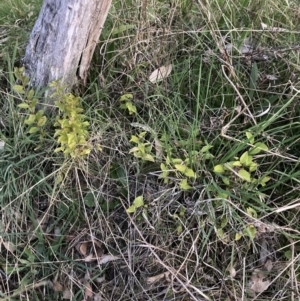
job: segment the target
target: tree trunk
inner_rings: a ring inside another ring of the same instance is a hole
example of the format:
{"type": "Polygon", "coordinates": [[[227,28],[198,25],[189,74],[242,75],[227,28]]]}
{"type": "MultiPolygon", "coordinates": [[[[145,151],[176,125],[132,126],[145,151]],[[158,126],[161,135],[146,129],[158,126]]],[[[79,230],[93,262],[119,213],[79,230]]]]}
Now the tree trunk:
{"type": "Polygon", "coordinates": [[[55,80],[60,80],[70,88],[80,79],[85,83],[87,78],[88,71],[93,54],[109,10],[112,0],[44,0],[39,16],[32,31],[23,61],[26,73],[30,78],[30,82],[33,87],[45,88],[51,82],[55,80]]]}

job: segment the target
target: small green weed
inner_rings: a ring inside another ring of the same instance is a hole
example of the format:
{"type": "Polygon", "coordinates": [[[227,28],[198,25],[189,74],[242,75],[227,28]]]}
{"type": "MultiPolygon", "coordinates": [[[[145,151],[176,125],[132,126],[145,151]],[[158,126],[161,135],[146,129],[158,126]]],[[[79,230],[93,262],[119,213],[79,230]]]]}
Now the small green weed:
{"type": "Polygon", "coordinates": [[[129,153],[133,153],[136,158],[140,158],[142,161],[146,161],[155,162],[155,160],[152,154],[151,155],[152,145],[151,143],[146,141],[145,138],[145,134],[146,136],[147,132],[141,132],[138,136],[132,135],[131,138],[130,142],[132,142],[136,144],[136,146],[130,149],[129,153]]]}
{"type": "MultiPolygon", "coordinates": [[[[173,180],[178,179],[180,180],[179,185],[180,189],[184,190],[188,190],[192,188],[188,182],[192,179],[197,179],[197,174],[192,166],[196,164],[197,162],[212,159],[214,156],[210,153],[210,149],[214,146],[208,144],[203,147],[200,151],[192,151],[188,154],[183,148],[178,151],[187,154],[182,158],[174,157],[169,154],[169,148],[167,144],[163,143],[163,137],[160,142],[156,137],[156,143],[162,148],[162,152],[165,158],[160,165],[161,173],[158,178],[163,179],[165,185],[166,184],[170,183],[171,175],[173,180]]],[[[129,152],[134,154],[135,157],[145,161],[155,162],[155,156],[152,152],[153,144],[145,140],[145,136],[147,132],[141,132],[138,136],[132,135],[130,141],[138,145],[132,148],[131,148],[129,152]]]]}
{"type": "Polygon", "coordinates": [[[38,110],[36,113],[36,108],[39,100],[35,96],[35,91],[32,89],[28,90],[27,87],[29,82],[29,78],[24,74],[24,67],[21,68],[15,68],[14,73],[16,78],[20,83],[13,86],[14,91],[17,92],[22,100],[22,103],[19,104],[18,107],[25,110],[29,113],[28,117],[25,119],[24,123],[29,126],[28,131],[29,134],[40,133],[40,139],[42,139],[45,135],[44,127],[47,121],[47,117],[45,115],[43,110],[38,110]]]}
{"type": "Polygon", "coordinates": [[[234,160],[223,164],[219,164],[214,167],[214,172],[221,176],[223,183],[229,188],[238,181],[242,182],[242,186],[246,189],[252,189],[260,185],[264,187],[271,178],[265,175],[255,179],[254,174],[258,167],[258,163],[254,161],[254,156],[264,151],[268,151],[268,147],[263,143],[259,142],[255,143],[253,135],[249,132],[246,132],[247,139],[253,146],[249,150],[245,152],[239,157],[235,157],[234,160]]]}
{"type": "Polygon", "coordinates": [[[145,207],[143,196],[139,196],[135,198],[132,205],[125,211],[128,213],[135,213],[138,208],[145,207]]]}
{"type": "Polygon", "coordinates": [[[120,98],[120,102],[122,103],[120,107],[122,109],[127,109],[130,115],[136,114],[137,113],[137,109],[135,105],[134,105],[132,101],[133,97],[133,94],[129,93],[125,94],[123,94],[120,98]]]}

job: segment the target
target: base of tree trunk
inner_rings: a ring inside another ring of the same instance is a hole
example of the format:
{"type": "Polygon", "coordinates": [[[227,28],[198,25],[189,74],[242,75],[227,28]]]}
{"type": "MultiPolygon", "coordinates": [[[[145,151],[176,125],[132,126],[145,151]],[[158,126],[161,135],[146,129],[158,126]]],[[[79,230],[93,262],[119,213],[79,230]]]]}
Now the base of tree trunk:
{"type": "Polygon", "coordinates": [[[86,82],[88,71],[93,54],[109,10],[111,4],[111,0],[44,0],[39,16],[35,24],[30,37],[23,60],[26,74],[30,77],[30,83],[32,87],[44,88],[51,82],[57,80],[61,80],[63,84],[70,88],[76,83],[78,79],[86,82]]]}

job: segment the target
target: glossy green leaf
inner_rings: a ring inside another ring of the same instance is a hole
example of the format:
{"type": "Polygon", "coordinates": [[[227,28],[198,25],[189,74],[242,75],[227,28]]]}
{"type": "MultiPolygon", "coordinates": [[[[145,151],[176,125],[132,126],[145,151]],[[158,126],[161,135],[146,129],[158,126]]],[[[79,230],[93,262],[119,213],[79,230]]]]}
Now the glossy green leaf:
{"type": "Polygon", "coordinates": [[[178,158],[171,158],[170,162],[172,162],[174,164],[180,164],[184,161],[182,159],[178,158]]]}
{"type": "Polygon", "coordinates": [[[184,174],[186,172],[187,168],[185,165],[179,164],[175,164],[174,167],[179,171],[184,174]]]}
{"type": "Polygon", "coordinates": [[[261,152],[262,151],[268,151],[268,148],[266,144],[259,142],[255,144],[253,148],[251,148],[249,152],[251,155],[255,155],[261,152]]]}
{"type": "Polygon", "coordinates": [[[65,149],[62,147],[58,147],[60,148],[56,148],[54,151],[55,153],[60,152],[61,152],[65,149]]]}
{"type": "Polygon", "coordinates": [[[44,126],[46,124],[47,118],[46,116],[43,116],[38,120],[37,125],[40,127],[44,126]]]}
{"type": "Polygon", "coordinates": [[[249,207],[248,207],[246,211],[248,215],[253,217],[256,218],[257,218],[257,213],[253,208],[249,207]]]}
{"type": "Polygon", "coordinates": [[[31,134],[35,133],[39,131],[39,128],[37,127],[32,127],[29,129],[29,133],[31,134]]]}
{"type": "Polygon", "coordinates": [[[266,184],[271,178],[267,176],[265,176],[260,179],[259,180],[259,184],[264,187],[265,185],[266,187],[266,184]]]}
{"type": "Polygon", "coordinates": [[[227,217],[225,216],[223,216],[221,220],[221,224],[220,226],[223,230],[224,226],[225,228],[228,223],[227,217]]]}
{"type": "Polygon", "coordinates": [[[200,152],[202,153],[205,153],[209,151],[213,146],[211,145],[207,145],[203,147],[202,148],[200,152]]]}
{"type": "Polygon", "coordinates": [[[155,161],[154,157],[150,154],[146,154],[141,158],[146,161],[155,162],[155,161]]]}
{"type": "Polygon", "coordinates": [[[188,168],[187,167],[184,173],[184,175],[190,178],[195,178],[195,173],[192,169],[188,168]]]}
{"type": "Polygon", "coordinates": [[[23,86],[19,85],[14,85],[13,88],[13,90],[22,95],[26,94],[25,93],[23,86]]]}
{"type": "Polygon", "coordinates": [[[293,254],[291,250],[288,250],[284,252],[284,255],[286,259],[291,260],[293,258],[293,254]]]}
{"type": "Polygon", "coordinates": [[[34,90],[32,89],[28,92],[27,97],[27,98],[30,102],[33,98],[34,96],[34,90]]]}
{"type": "Polygon", "coordinates": [[[139,196],[135,198],[133,202],[133,205],[136,207],[134,208],[138,208],[144,206],[144,203],[143,196],[139,196]]]}
{"type": "Polygon", "coordinates": [[[242,165],[247,166],[251,165],[253,157],[249,155],[248,151],[247,151],[245,152],[244,152],[240,158],[240,160],[239,160],[242,165]]]}
{"type": "Polygon", "coordinates": [[[183,231],[183,228],[181,224],[177,226],[176,231],[179,236],[183,231]]]}
{"type": "Polygon", "coordinates": [[[255,227],[256,226],[250,225],[244,230],[244,234],[248,235],[250,238],[251,239],[253,240],[255,238],[257,231],[255,227]]]}
{"type": "Polygon", "coordinates": [[[136,211],[136,207],[133,205],[132,205],[125,211],[128,213],[134,213],[136,211]]]}
{"type": "Polygon", "coordinates": [[[218,228],[217,230],[217,234],[220,238],[224,238],[224,232],[222,228],[218,228]]]}
{"type": "Polygon", "coordinates": [[[214,172],[219,173],[224,173],[225,172],[224,167],[224,166],[220,164],[215,166],[214,167],[214,172]]]}
{"type": "Polygon", "coordinates": [[[139,149],[138,147],[134,147],[130,149],[129,152],[130,153],[134,153],[140,150],[139,149]]]}
{"type": "Polygon", "coordinates": [[[230,185],[230,181],[228,177],[222,177],[222,180],[225,185],[229,186],[230,185]]]}
{"type": "Polygon", "coordinates": [[[203,157],[204,160],[209,160],[213,158],[214,158],[214,154],[213,156],[212,154],[208,152],[204,154],[203,157]]]}
{"type": "Polygon", "coordinates": [[[227,171],[231,169],[233,169],[234,166],[242,166],[240,162],[238,161],[232,161],[228,162],[224,164],[223,165],[225,171],[227,171]]]}
{"type": "Polygon", "coordinates": [[[249,167],[249,171],[252,172],[257,170],[258,164],[254,162],[251,162],[250,166],[249,167]]]}
{"type": "Polygon", "coordinates": [[[182,179],[179,185],[182,190],[188,190],[192,188],[189,184],[188,185],[187,179],[182,179]]]}
{"type": "Polygon", "coordinates": [[[30,104],[30,108],[33,109],[35,108],[38,103],[38,99],[35,98],[31,100],[30,104]]]}
{"type": "Polygon", "coordinates": [[[242,162],[238,161],[229,162],[232,164],[232,167],[241,167],[242,166],[242,162]]]}
{"type": "Polygon", "coordinates": [[[23,122],[28,125],[29,125],[33,124],[36,120],[36,118],[35,114],[30,114],[28,118],[23,122]]]}
{"type": "Polygon", "coordinates": [[[130,142],[139,143],[139,141],[140,141],[138,137],[134,135],[132,135],[130,141],[130,142]]]}
{"type": "Polygon", "coordinates": [[[248,132],[246,132],[246,135],[248,139],[251,144],[254,144],[254,140],[255,141],[253,136],[252,133],[248,132]]]}
{"type": "Polygon", "coordinates": [[[236,241],[240,240],[243,236],[243,234],[239,232],[235,234],[235,241],[236,241]]]}
{"type": "Polygon", "coordinates": [[[130,115],[135,114],[137,113],[137,109],[136,106],[134,106],[131,102],[127,102],[126,104],[126,108],[128,109],[130,115]]]}
{"type": "Polygon", "coordinates": [[[164,171],[168,170],[167,166],[163,163],[161,163],[160,166],[161,170],[164,171]]]}
{"type": "Polygon", "coordinates": [[[84,148],[80,151],[80,155],[83,156],[87,155],[91,153],[91,149],[87,147],[85,148],[84,148]]]}
{"type": "Polygon", "coordinates": [[[242,179],[248,182],[251,182],[251,177],[249,172],[244,169],[240,169],[238,172],[238,173],[242,179]]]}
{"type": "Polygon", "coordinates": [[[25,76],[24,75],[22,80],[24,87],[26,87],[27,86],[29,82],[29,78],[25,76]]]}
{"type": "Polygon", "coordinates": [[[18,107],[22,109],[28,109],[29,108],[29,104],[25,103],[22,103],[18,104],[18,107]]]}
{"type": "Polygon", "coordinates": [[[147,133],[146,131],[139,133],[138,137],[139,135],[139,138],[144,138],[147,133]]]}
{"type": "Polygon", "coordinates": [[[186,208],[182,207],[180,209],[179,215],[180,217],[184,217],[186,212],[186,208]]]}
{"type": "Polygon", "coordinates": [[[128,94],[124,94],[120,97],[120,101],[127,101],[125,102],[132,100],[133,98],[133,94],[129,93],[128,94]]]}

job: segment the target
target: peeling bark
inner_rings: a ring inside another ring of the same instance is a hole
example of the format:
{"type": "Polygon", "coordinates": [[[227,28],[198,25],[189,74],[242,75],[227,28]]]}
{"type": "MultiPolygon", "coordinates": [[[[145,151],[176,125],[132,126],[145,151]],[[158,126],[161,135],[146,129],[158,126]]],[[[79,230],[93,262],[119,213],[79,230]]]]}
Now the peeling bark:
{"type": "Polygon", "coordinates": [[[23,61],[26,73],[30,78],[32,87],[45,88],[49,83],[55,80],[60,80],[70,88],[80,79],[86,82],[88,71],[93,54],[109,10],[112,0],[44,0],[39,16],[31,33],[23,61]]]}

